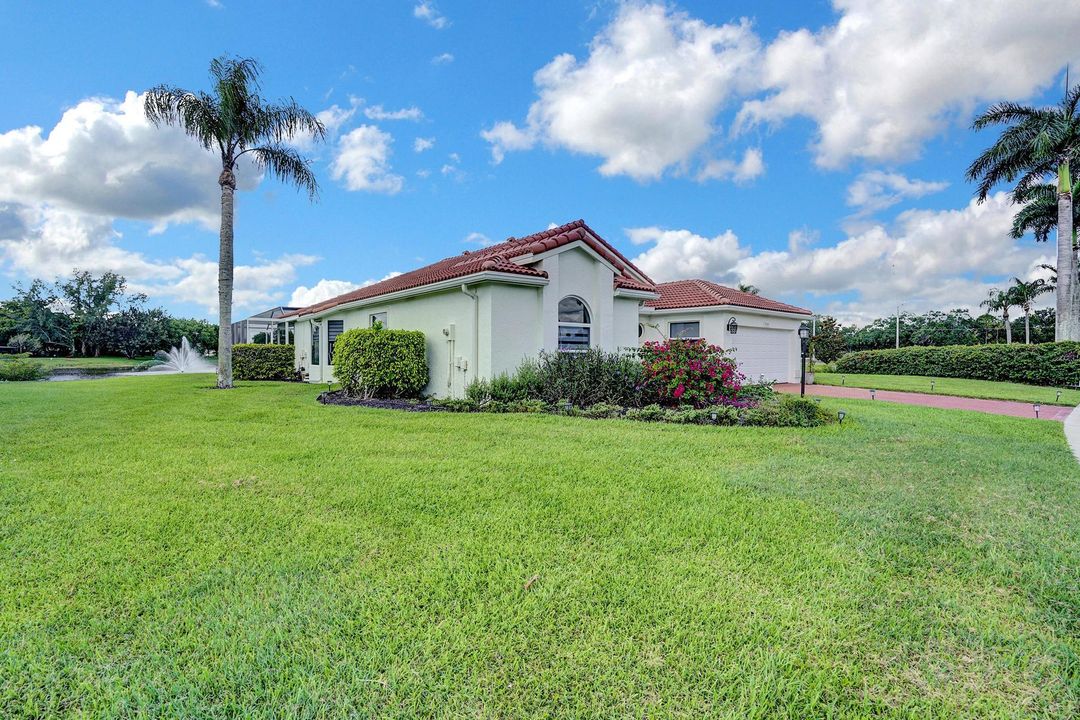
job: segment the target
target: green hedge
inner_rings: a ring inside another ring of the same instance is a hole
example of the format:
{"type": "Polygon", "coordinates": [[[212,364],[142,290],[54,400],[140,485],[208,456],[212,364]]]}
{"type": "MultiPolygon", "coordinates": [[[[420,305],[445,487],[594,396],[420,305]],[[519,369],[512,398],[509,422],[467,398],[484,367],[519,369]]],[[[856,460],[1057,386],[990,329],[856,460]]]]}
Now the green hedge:
{"type": "Polygon", "coordinates": [[[0,381],[33,381],[45,378],[48,374],[43,364],[29,359],[23,356],[18,356],[13,358],[0,358],[0,381]]]}
{"type": "Polygon", "coordinates": [[[233,345],[233,377],[238,380],[295,380],[297,375],[294,364],[295,351],[293,345],[241,344],[233,345]]]}
{"type": "Polygon", "coordinates": [[[1049,386],[1076,385],[1080,380],[1080,342],[1058,342],[1031,345],[1017,344],[1000,344],[972,346],[909,347],[897,349],[853,352],[842,356],[835,364],[835,371],[841,373],[934,376],[1013,382],[1049,386]]]}
{"type": "Polygon", "coordinates": [[[429,381],[424,334],[419,331],[373,328],[347,330],[336,338],[333,361],[335,378],[349,396],[388,398],[403,398],[417,397],[429,381]]]}

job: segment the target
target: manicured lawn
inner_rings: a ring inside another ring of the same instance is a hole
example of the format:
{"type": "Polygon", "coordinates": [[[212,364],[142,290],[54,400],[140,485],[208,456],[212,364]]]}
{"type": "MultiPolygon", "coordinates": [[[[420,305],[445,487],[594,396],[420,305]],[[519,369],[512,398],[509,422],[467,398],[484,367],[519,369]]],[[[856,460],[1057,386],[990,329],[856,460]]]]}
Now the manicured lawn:
{"type": "Polygon", "coordinates": [[[1080,404],[1080,391],[1073,389],[1046,387],[1014,383],[965,379],[863,374],[815,373],[815,384],[845,386],[887,390],[931,393],[931,380],[935,383],[933,392],[936,394],[977,398],[994,399],[1073,406],[1080,404]],[[1057,398],[1057,389],[1063,390],[1059,401],[1057,398]]]}
{"type": "Polygon", "coordinates": [[[124,369],[145,361],[150,358],[131,359],[123,357],[106,356],[100,357],[45,358],[33,358],[34,361],[39,362],[45,366],[47,370],[52,371],[63,369],[104,369],[113,368],[124,369]]]}
{"type": "Polygon", "coordinates": [[[521,717],[1076,717],[1080,700],[1080,470],[1068,452],[1059,423],[848,400],[846,423],[814,430],[667,426],[546,416],[421,414],[316,405],[317,387],[273,383],[215,392],[207,375],[0,385],[0,716],[521,717]]]}

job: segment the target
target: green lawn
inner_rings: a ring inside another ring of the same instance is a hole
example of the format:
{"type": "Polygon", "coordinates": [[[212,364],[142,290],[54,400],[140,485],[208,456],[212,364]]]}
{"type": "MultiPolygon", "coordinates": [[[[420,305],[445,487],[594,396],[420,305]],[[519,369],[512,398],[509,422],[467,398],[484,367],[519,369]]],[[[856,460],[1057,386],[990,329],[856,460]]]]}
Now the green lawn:
{"type": "Polygon", "coordinates": [[[931,381],[935,382],[933,393],[943,395],[1019,401],[1032,403],[1037,402],[1044,404],[1074,406],[1080,404],[1080,391],[1073,389],[1047,387],[1014,383],[966,379],[864,374],[815,373],[815,384],[845,386],[886,390],[931,393],[931,381]],[[1057,394],[1058,389],[1063,390],[1058,401],[1057,394]]]}
{"type": "Polygon", "coordinates": [[[1080,708],[1080,477],[1058,423],[848,400],[845,424],[810,430],[653,425],[549,416],[419,414],[317,405],[318,386],[249,383],[229,392],[209,390],[210,375],[0,385],[0,716],[341,717],[1075,717],[1080,708]]]}
{"type": "MultiPolygon", "coordinates": [[[[87,357],[55,358],[45,357],[32,359],[42,364],[47,370],[52,371],[64,369],[125,369],[141,362],[148,360],[149,358],[130,359],[123,357],[106,356],[102,357],[87,357]]],[[[4,359],[0,355],[0,360],[4,359]]]]}

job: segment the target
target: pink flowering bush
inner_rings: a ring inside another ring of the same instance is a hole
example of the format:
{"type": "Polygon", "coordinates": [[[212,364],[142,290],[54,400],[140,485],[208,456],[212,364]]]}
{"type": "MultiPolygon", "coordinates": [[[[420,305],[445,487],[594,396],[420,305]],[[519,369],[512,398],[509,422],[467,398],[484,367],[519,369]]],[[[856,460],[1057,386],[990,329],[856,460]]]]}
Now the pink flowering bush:
{"type": "Polygon", "coordinates": [[[672,339],[664,342],[647,342],[639,350],[644,372],[645,384],[662,405],[672,406],[685,405],[700,407],[719,405],[741,406],[747,404],[737,398],[744,379],[733,359],[727,356],[721,347],[709,344],[703,339],[672,339]]]}

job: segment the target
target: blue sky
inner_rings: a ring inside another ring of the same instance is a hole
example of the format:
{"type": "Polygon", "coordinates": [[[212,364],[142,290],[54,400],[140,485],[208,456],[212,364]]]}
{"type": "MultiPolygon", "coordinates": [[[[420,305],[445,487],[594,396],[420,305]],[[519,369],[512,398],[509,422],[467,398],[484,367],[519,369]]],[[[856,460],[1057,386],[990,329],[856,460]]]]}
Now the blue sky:
{"type": "Polygon", "coordinates": [[[322,189],[318,204],[246,168],[237,213],[237,315],[282,302],[312,300],[482,244],[580,217],[658,280],[692,276],[757,284],[763,293],[853,321],[889,313],[899,301],[912,310],[976,305],[989,287],[1013,275],[1033,276],[1052,248],[1006,237],[1012,209],[1001,196],[976,207],[962,171],[992,136],[967,130],[974,112],[997,98],[1049,103],[1059,96],[1065,63],[1079,61],[1080,7],[1032,7],[1019,19],[1011,3],[807,2],[675,3],[558,2],[536,3],[395,2],[326,4],[305,12],[286,2],[185,2],[90,5],[2,3],[0,51],[0,298],[12,282],[66,273],[73,267],[120,270],[155,302],[179,314],[214,317],[217,191],[214,161],[178,133],[146,127],[136,94],[160,82],[206,89],[208,60],[224,52],[257,58],[264,65],[264,95],[290,96],[328,121],[330,142],[308,148],[322,189]]]}

